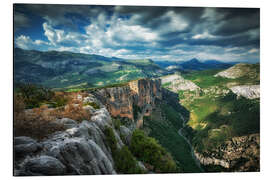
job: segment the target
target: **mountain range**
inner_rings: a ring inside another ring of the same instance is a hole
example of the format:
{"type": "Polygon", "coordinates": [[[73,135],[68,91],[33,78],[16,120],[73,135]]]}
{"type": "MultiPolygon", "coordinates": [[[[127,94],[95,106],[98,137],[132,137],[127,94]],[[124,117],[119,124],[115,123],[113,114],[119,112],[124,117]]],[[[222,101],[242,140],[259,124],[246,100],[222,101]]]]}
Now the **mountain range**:
{"type": "Polygon", "coordinates": [[[216,69],[221,69],[230,67],[237,63],[238,62],[233,62],[227,63],[216,60],[207,60],[202,62],[195,58],[192,59],[187,61],[176,62],[166,61],[159,61],[155,62],[155,63],[164,68],[165,68],[170,71],[177,71],[187,72],[195,70],[199,70],[216,69]]]}
{"type": "Polygon", "coordinates": [[[142,78],[153,78],[158,77],[176,72],[187,72],[196,70],[217,69],[224,69],[232,66],[232,63],[226,63],[214,60],[202,62],[195,58],[184,62],[154,61],[150,59],[125,59],[114,57],[108,57],[92,54],[75,53],[64,51],[65,52],[53,51],[49,51],[45,52],[33,50],[25,50],[18,48],[14,48],[14,64],[15,72],[14,77],[16,83],[30,83],[39,84],[50,88],[73,89],[105,86],[111,84],[127,82],[131,80],[142,78]]]}

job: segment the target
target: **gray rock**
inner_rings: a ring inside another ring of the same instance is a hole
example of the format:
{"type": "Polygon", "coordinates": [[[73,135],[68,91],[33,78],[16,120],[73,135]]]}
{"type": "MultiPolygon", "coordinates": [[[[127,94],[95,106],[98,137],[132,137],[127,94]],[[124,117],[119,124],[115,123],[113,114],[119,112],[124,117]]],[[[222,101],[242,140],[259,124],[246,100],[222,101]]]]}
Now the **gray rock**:
{"type": "Polygon", "coordinates": [[[53,157],[42,155],[43,156],[36,157],[29,159],[26,160],[26,162],[24,162],[24,171],[19,173],[26,175],[63,175],[65,172],[65,166],[57,159],[53,157]]]}
{"type": "Polygon", "coordinates": [[[25,136],[18,136],[20,137],[15,137],[14,140],[15,146],[18,145],[26,144],[33,143],[37,143],[37,141],[29,137],[25,136]]]}
{"type": "Polygon", "coordinates": [[[15,137],[14,140],[15,145],[14,148],[16,157],[21,156],[25,156],[31,153],[33,153],[37,151],[41,146],[37,141],[29,137],[21,136],[19,137],[15,137]]]}
{"type": "Polygon", "coordinates": [[[162,81],[161,79],[162,84],[171,83],[166,87],[168,88],[172,90],[172,91],[177,93],[180,90],[186,91],[185,90],[195,91],[200,89],[197,85],[192,82],[192,81],[184,79],[183,77],[178,74],[172,74],[174,75],[169,75],[162,77],[162,81]]]}
{"type": "Polygon", "coordinates": [[[243,85],[241,86],[236,86],[229,88],[233,91],[232,92],[239,96],[242,96],[249,99],[253,99],[260,98],[260,85],[243,85]]]}
{"type": "Polygon", "coordinates": [[[120,133],[124,138],[124,142],[126,145],[130,145],[132,136],[132,132],[128,128],[124,126],[120,126],[120,133]]]}
{"type": "Polygon", "coordinates": [[[77,122],[74,120],[67,118],[61,118],[63,119],[59,119],[55,120],[55,123],[64,125],[65,128],[72,128],[76,126],[77,126],[77,122]]]}

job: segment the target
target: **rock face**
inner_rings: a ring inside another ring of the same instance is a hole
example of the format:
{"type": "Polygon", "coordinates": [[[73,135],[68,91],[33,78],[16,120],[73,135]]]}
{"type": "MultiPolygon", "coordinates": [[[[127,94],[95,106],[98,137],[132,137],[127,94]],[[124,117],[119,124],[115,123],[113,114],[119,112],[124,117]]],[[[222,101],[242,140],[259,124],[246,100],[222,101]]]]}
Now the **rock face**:
{"type": "Polygon", "coordinates": [[[58,123],[63,123],[67,129],[61,132],[57,132],[51,135],[46,139],[38,142],[28,137],[15,137],[14,141],[15,143],[15,166],[14,175],[64,175],[68,174],[72,175],[93,174],[115,174],[114,163],[110,148],[106,143],[106,137],[103,133],[106,127],[111,127],[117,140],[117,146],[119,149],[124,145],[117,131],[114,130],[110,114],[104,106],[99,109],[91,109],[92,113],[91,121],[83,121],[77,124],[75,121],[66,118],[55,121],[58,123]]]}
{"type": "Polygon", "coordinates": [[[229,88],[233,91],[232,92],[239,96],[242,96],[249,99],[253,99],[260,98],[260,85],[243,85],[241,86],[236,86],[229,88]]]}
{"type": "Polygon", "coordinates": [[[228,141],[223,145],[219,147],[215,151],[202,154],[195,152],[195,155],[200,162],[204,165],[219,165],[227,169],[230,169],[230,171],[259,171],[260,169],[259,165],[260,155],[260,138],[259,134],[252,134],[247,136],[235,137],[228,141]]]}
{"type": "Polygon", "coordinates": [[[248,76],[250,78],[255,79],[259,79],[259,64],[253,64],[239,63],[226,70],[220,72],[215,75],[215,77],[219,77],[218,76],[227,78],[232,79],[241,78],[239,77],[248,76]]]}
{"type": "Polygon", "coordinates": [[[172,91],[176,93],[180,90],[186,91],[185,90],[195,91],[201,89],[198,86],[191,81],[185,79],[181,76],[177,74],[173,74],[175,75],[170,75],[162,77],[162,84],[171,83],[166,87],[168,88],[172,90],[172,91]]]}
{"type": "Polygon", "coordinates": [[[150,114],[152,110],[155,106],[155,102],[162,99],[161,85],[161,81],[158,79],[141,79],[135,81],[129,82],[128,85],[120,87],[115,87],[102,89],[94,92],[96,96],[107,108],[110,113],[112,117],[122,117],[130,119],[134,122],[140,118],[140,116],[146,116],[150,114]]]}

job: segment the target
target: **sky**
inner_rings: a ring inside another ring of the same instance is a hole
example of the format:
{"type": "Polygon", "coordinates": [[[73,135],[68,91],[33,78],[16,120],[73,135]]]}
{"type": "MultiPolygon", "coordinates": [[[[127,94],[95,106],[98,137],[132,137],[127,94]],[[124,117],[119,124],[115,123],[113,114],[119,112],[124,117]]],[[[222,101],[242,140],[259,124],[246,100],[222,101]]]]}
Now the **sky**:
{"type": "Polygon", "coordinates": [[[108,6],[64,5],[54,5],[16,4],[14,7],[14,46],[22,49],[48,51],[52,50],[61,51],[68,51],[81,53],[94,54],[110,57],[116,57],[130,59],[151,59],[155,61],[186,61],[193,58],[201,60],[218,60],[226,62],[234,61],[241,62],[249,62],[254,63],[260,61],[260,10],[257,8],[210,8],[188,7],[169,7],[147,6],[108,6]]]}

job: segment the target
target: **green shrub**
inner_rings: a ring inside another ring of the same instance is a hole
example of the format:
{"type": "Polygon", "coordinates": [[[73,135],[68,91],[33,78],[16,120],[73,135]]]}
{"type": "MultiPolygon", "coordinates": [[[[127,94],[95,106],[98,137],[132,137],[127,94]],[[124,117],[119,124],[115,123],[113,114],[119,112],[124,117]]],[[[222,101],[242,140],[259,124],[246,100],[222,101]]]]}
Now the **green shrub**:
{"type": "Polygon", "coordinates": [[[112,119],[115,129],[119,130],[120,129],[121,123],[120,119],[116,118],[114,118],[112,119]]]}
{"type": "Polygon", "coordinates": [[[106,137],[106,142],[107,144],[110,148],[112,152],[113,156],[117,149],[117,141],[115,137],[115,135],[112,128],[107,126],[104,131],[104,133],[106,137]]]}
{"type": "Polygon", "coordinates": [[[106,127],[104,131],[104,133],[106,137],[106,142],[108,146],[109,146],[112,152],[112,155],[115,162],[115,166],[116,170],[118,173],[129,174],[133,174],[144,173],[142,169],[137,165],[137,162],[132,154],[129,150],[127,146],[123,146],[120,150],[117,148],[117,141],[115,137],[115,135],[112,128],[110,127],[106,127]]]}
{"type": "Polygon", "coordinates": [[[31,84],[20,84],[18,87],[18,92],[22,97],[24,100],[27,109],[28,108],[32,108],[39,107],[45,102],[49,101],[54,95],[54,93],[50,90],[46,88],[39,86],[31,84]]]}
{"type": "Polygon", "coordinates": [[[144,133],[143,131],[136,129],[133,133],[130,147],[131,151],[137,158],[145,163],[148,163],[154,166],[154,171],[157,172],[166,173],[173,172],[177,172],[177,167],[174,161],[169,153],[153,138],[147,137],[144,133]]]}
{"type": "Polygon", "coordinates": [[[127,146],[124,146],[120,149],[122,150],[117,150],[114,156],[114,158],[116,169],[118,173],[131,174],[140,174],[145,172],[138,166],[137,162],[132,154],[129,150],[127,146]]]}

